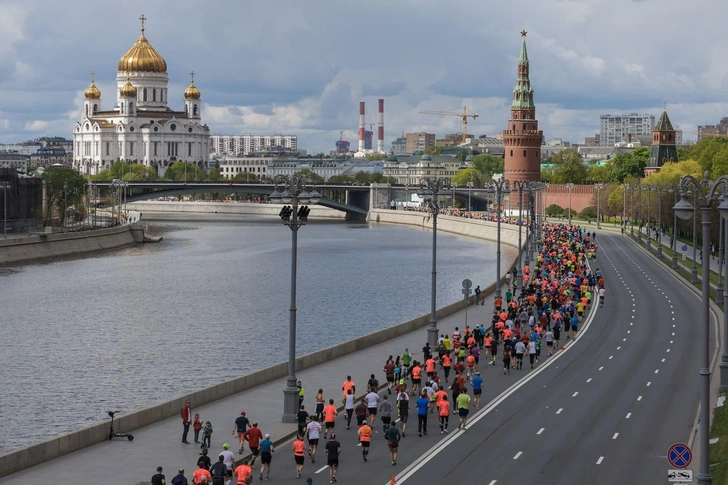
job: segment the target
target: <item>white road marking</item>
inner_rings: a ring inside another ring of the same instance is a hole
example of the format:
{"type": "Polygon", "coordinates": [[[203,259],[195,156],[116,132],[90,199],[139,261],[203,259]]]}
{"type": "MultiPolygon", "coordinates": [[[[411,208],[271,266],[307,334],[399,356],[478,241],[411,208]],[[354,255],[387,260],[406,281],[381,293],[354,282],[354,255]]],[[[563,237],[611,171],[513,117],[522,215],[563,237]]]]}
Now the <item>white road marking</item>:
{"type": "Polygon", "coordinates": [[[641,401],[642,400],[642,396],[638,396],[637,401],[641,401]]]}
{"type": "Polygon", "coordinates": [[[600,372],[604,367],[603,366],[598,369],[600,372]]]}
{"type": "Polygon", "coordinates": [[[650,387],[651,385],[651,381],[649,381],[646,385],[646,387],[650,387]]]}
{"type": "Polygon", "coordinates": [[[498,480],[493,480],[488,484],[491,485],[495,485],[497,481],[498,480]]]}
{"type": "Polygon", "coordinates": [[[555,414],[557,414],[557,415],[561,413],[563,410],[563,408],[559,408],[556,412],[555,414]]]}
{"type": "Polygon", "coordinates": [[[325,466],[323,467],[314,473],[316,473],[317,474],[323,472],[323,471],[328,469],[329,467],[327,466],[325,466]]]}
{"type": "Polygon", "coordinates": [[[669,354],[670,350],[669,347],[666,352],[668,352],[669,354]]]}
{"type": "Polygon", "coordinates": [[[655,374],[658,374],[659,373],[659,369],[656,369],[655,372],[655,374]]]}
{"type": "Polygon", "coordinates": [[[623,341],[626,341],[628,339],[624,338],[623,337],[623,341]]]}
{"type": "Polygon", "coordinates": [[[588,378],[586,382],[588,383],[592,381],[592,378],[589,378],[589,380],[588,378]]]}
{"type": "Polygon", "coordinates": [[[545,432],[545,428],[541,428],[537,433],[537,435],[539,435],[543,433],[544,430],[545,432]]]}
{"type": "Polygon", "coordinates": [[[673,342],[673,340],[670,340],[672,341],[668,342],[672,344],[673,342]]]}
{"type": "Polygon", "coordinates": [[[522,454],[522,452],[520,451],[512,458],[515,460],[517,460],[522,454]]]}
{"type": "Polygon", "coordinates": [[[628,330],[627,333],[630,334],[631,332],[631,330],[628,330]]]}
{"type": "Polygon", "coordinates": [[[610,355],[609,360],[613,359],[613,356],[611,356],[610,355]]]}
{"type": "Polygon", "coordinates": [[[630,418],[632,413],[627,413],[626,417],[625,418],[625,419],[629,419],[630,418]]]}
{"type": "Polygon", "coordinates": [[[572,395],[572,397],[576,397],[579,393],[578,391],[576,392],[572,395]]]}
{"type": "Polygon", "coordinates": [[[619,434],[620,433],[615,433],[612,438],[613,440],[617,439],[617,438],[619,434]]]}
{"type": "Polygon", "coordinates": [[[598,465],[602,463],[604,459],[604,456],[600,456],[596,463],[597,465],[598,463],[598,465]]]}
{"type": "Polygon", "coordinates": [[[618,345],[617,350],[620,350],[621,348],[621,346],[619,346],[618,345]]]}
{"type": "Polygon", "coordinates": [[[666,359],[664,358],[660,361],[664,363],[666,359]]]}

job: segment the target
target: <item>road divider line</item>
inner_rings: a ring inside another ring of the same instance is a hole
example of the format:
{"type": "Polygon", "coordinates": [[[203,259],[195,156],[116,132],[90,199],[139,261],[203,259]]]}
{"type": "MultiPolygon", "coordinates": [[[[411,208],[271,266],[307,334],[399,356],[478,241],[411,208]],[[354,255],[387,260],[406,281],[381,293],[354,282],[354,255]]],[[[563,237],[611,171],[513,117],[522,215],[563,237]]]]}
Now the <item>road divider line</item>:
{"type": "Polygon", "coordinates": [[[536,434],[538,435],[542,434],[545,430],[545,428],[541,428],[536,434]]]}
{"type": "Polygon", "coordinates": [[[597,370],[601,371],[604,367],[602,366],[597,370]]]}
{"type": "Polygon", "coordinates": [[[626,416],[625,419],[629,419],[630,418],[632,413],[630,412],[629,414],[628,412],[626,416]]]}
{"type": "Polygon", "coordinates": [[[604,456],[600,456],[596,463],[598,465],[602,463],[604,459],[604,456]]]}
{"type": "Polygon", "coordinates": [[[588,378],[586,382],[588,383],[592,381],[592,378],[588,378]]]}
{"type": "Polygon", "coordinates": [[[557,415],[561,413],[563,410],[563,408],[559,408],[556,412],[555,414],[557,414],[557,415]]]}
{"type": "Polygon", "coordinates": [[[614,434],[612,438],[614,440],[616,440],[619,435],[618,431],[617,433],[614,434]]]}
{"type": "Polygon", "coordinates": [[[516,460],[522,455],[522,451],[520,451],[512,458],[515,460],[516,460]]]}
{"type": "Polygon", "coordinates": [[[327,469],[328,469],[328,466],[323,466],[323,467],[315,472],[317,474],[322,472],[327,469]]]}
{"type": "Polygon", "coordinates": [[[578,391],[577,392],[573,392],[575,393],[571,396],[573,397],[576,397],[579,393],[578,391]]]}

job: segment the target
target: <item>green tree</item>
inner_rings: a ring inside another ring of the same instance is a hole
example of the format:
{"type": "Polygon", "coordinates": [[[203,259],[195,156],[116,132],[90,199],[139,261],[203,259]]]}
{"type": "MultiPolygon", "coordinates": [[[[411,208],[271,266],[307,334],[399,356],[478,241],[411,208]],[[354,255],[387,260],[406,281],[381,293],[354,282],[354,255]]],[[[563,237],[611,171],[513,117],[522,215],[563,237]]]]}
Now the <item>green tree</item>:
{"type": "Polygon", "coordinates": [[[455,185],[462,186],[466,186],[472,181],[475,186],[482,186],[483,184],[484,175],[474,167],[471,167],[458,171],[458,173],[451,178],[451,183],[455,185]]]}
{"type": "Polygon", "coordinates": [[[258,175],[252,172],[239,172],[231,179],[237,182],[252,183],[257,183],[260,179],[258,175]]]}
{"type": "Polygon", "coordinates": [[[649,160],[650,149],[647,147],[639,147],[627,153],[620,153],[608,162],[607,165],[609,172],[609,183],[622,183],[627,179],[633,177],[644,178],[644,170],[649,160]]]}
{"type": "Polygon", "coordinates": [[[432,146],[425,149],[425,153],[432,155],[440,155],[442,152],[442,147],[436,146],[432,146]]]}
{"type": "Polygon", "coordinates": [[[207,173],[195,165],[182,161],[178,161],[169,166],[164,174],[164,178],[168,180],[179,181],[185,181],[189,182],[197,180],[198,181],[203,181],[207,179],[207,173]]]}
{"type": "Polygon", "coordinates": [[[481,154],[473,157],[472,166],[482,174],[491,179],[493,175],[503,173],[504,171],[504,158],[489,154],[481,154]]]}
{"type": "Polygon", "coordinates": [[[372,161],[382,160],[386,159],[389,155],[385,153],[375,153],[371,154],[367,154],[365,158],[372,161]]]}
{"type": "Polygon", "coordinates": [[[455,158],[460,159],[458,160],[465,161],[467,157],[467,156],[471,154],[471,151],[466,149],[462,149],[456,154],[455,158]]]}
{"type": "Polygon", "coordinates": [[[594,165],[587,168],[587,181],[594,183],[605,183],[609,181],[609,168],[606,166],[602,166],[594,165]]]}
{"type": "Polygon", "coordinates": [[[221,171],[219,167],[214,167],[212,168],[211,168],[207,178],[207,180],[214,182],[224,181],[224,177],[221,175],[221,171]]]}
{"type": "Polygon", "coordinates": [[[583,163],[583,159],[576,149],[566,149],[552,156],[550,160],[554,163],[553,174],[551,178],[551,182],[557,184],[563,184],[567,183],[582,184],[586,182],[587,178],[587,166],[583,163]]]}
{"type": "Polygon", "coordinates": [[[342,175],[334,175],[328,178],[328,183],[341,184],[352,183],[354,182],[354,178],[348,175],[342,175]]]}
{"type": "Polygon", "coordinates": [[[609,194],[607,200],[607,206],[612,213],[613,214],[623,214],[624,208],[623,190],[621,186],[616,186],[609,194]]]}
{"type": "Polygon", "coordinates": [[[294,177],[306,176],[312,183],[324,183],[324,178],[308,169],[303,169],[294,173],[294,177]]]}
{"type": "Polygon", "coordinates": [[[50,167],[44,172],[42,177],[45,185],[46,199],[46,205],[47,209],[44,217],[46,226],[50,223],[52,217],[53,209],[57,208],[61,214],[62,224],[65,224],[66,208],[81,202],[86,191],[87,182],[85,178],[75,170],[62,167],[50,167]]]}
{"type": "Polygon", "coordinates": [[[93,181],[110,181],[116,179],[128,181],[139,181],[158,180],[158,175],[155,168],[138,163],[131,163],[123,160],[119,160],[112,163],[110,169],[103,171],[92,177],[93,181]]]}
{"type": "Polygon", "coordinates": [[[583,209],[579,214],[580,218],[585,219],[589,218],[590,219],[595,219],[597,215],[597,212],[596,207],[592,206],[588,206],[583,209]]]}
{"type": "Polygon", "coordinates": [[[546,209],[546,215],[549,216],[555,216],[562,215],[564,212],[564,208],[556,204],[550,204],[546,209]]]}

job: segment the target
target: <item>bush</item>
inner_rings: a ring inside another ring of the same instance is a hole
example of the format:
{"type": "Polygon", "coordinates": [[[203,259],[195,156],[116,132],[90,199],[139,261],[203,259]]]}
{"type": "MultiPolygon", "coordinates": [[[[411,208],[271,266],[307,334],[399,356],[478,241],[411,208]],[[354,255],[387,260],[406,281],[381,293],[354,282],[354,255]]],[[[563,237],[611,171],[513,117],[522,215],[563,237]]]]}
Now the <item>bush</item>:
{"type": "Polygon", "coordinates": [[[563,214],[564,212],[564,208],[556,204],[550,204],[546,209],[546,215],[549,216],[558,216],[563,214]]]}
{"type": "Polygon", "coordinates": [[[583,219],[596,219],[597,215],[597,211],[595,206],[591,206],[584,208],[579,214],[580,218],[583,219]]]}

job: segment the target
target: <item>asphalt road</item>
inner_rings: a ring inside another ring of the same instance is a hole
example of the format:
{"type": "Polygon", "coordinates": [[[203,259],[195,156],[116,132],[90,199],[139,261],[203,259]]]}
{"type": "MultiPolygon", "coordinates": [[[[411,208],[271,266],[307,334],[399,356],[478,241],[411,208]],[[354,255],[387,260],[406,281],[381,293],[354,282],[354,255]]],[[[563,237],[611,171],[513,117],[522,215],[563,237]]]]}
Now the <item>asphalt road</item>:
{"type": "MultiPolygon", "coordinates": [[[[672,443],[687,441],[696,416],[699,385],[699,299],[622,236],[603,234],[599,236],[600,252],[595,265],[603,271],[607,289],[605,306],[596,312],[591,324],[567,350],[541,362],[535,370],[512,371],[507,377],[502,374],[502,366],[481,366],[485,389],[480,411],[471,415],[471,423],[466,431],[456,431],[457,417],[451,416],[451,434],[441,436],[433,414],[429,419],[429,436],[417,437],[415,413],[412,409],[407,437],[401,441],[398,465],[392,467],[379,424],[367,462],[363,463],[354,428],[347,432],[339,419],[338,433],[342,446],[338,482],[357,484],[386,484],[396,474],[398,484],[482,483],[488,485],[520,483],[578,484],[666,483],[668,464],[664,454],[672,443]],[[528,376],[527,383],[518,381],[528,376]]],[[[291,450],[283,449],[274,458],[272,479],[277,483],[296,480],[291,450]]],[[[306,461],[303,477],[313,477],[315,485],[329,480],[322,449],[315,464],[306,461]]]]}

